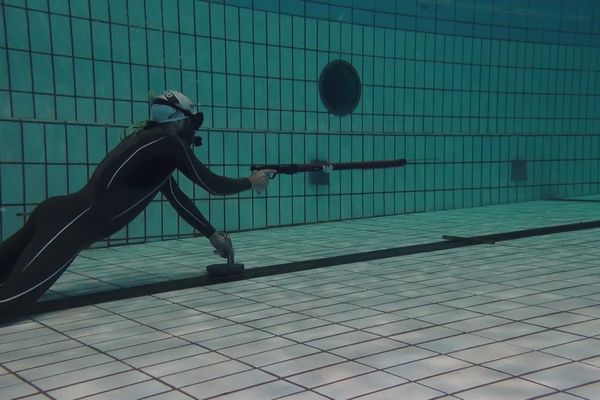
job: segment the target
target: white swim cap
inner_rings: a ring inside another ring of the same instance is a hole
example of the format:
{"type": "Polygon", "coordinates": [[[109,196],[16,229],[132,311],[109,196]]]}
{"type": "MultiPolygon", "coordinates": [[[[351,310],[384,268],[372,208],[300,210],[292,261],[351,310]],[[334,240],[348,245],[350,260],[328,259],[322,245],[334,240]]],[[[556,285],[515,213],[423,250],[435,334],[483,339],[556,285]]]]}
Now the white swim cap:
{"type": "Polygon", "coordinates": [[[160,123],[164,123],[178,121],[187,118],[195,112],[195,106],[189,98],[180,92],[177,91],[167,90],[153,100],[151,108],[151,119],[156,122],[160,123]],[[187,111],[190,114],[188,115],[181,110],[187,111]]]}

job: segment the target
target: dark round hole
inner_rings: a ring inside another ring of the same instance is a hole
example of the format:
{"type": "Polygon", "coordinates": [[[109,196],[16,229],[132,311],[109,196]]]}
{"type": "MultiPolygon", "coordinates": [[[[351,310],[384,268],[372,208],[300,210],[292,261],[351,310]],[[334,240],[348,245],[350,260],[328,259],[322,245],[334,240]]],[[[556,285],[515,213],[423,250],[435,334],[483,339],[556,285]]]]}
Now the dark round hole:
{"type": "Polygon", "coordinates": [[[351,113],[356,107],[359,101],[361,93],[361,89],[360,80],[357,72],[351,64],[342,60],[335,60],[326,65],[320,76],[319,85],[319,90],[321,99],[326,107],[331,113],[342,116],[351,113]]]}

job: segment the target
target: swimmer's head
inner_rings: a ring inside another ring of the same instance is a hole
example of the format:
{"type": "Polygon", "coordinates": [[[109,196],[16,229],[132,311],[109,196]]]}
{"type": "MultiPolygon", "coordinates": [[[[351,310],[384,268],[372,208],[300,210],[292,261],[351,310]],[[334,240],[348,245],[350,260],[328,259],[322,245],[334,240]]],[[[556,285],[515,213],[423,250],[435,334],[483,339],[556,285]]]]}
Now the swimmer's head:
{"type": "Polygon", "coordinates": [[[151,120],[160,124],[165,124],[165,127],[175,132],[185,140],[190,142],[194,140],[194,132],[200,128],[203,122],[204,117],[203,113],[196,111],[196,105],[186,96],[180,92],[171,90],[167,90],[160,95],[152,99],[151,112],[151,120]]]}

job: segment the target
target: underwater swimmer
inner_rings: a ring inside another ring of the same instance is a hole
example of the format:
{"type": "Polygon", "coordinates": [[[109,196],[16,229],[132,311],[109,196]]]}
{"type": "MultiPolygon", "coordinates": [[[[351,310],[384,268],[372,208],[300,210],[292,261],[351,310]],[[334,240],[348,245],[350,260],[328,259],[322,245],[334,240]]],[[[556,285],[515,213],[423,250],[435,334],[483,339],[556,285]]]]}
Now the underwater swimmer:
{"type": "Polygon", "coordinates": [[[198,139],[194,135],[203,122],[203,113],[195,112],[193,103],[179,91],[166,91],[152,101],[150,120],[140,125],[135,133],[127,137],[101,161],[87,184],[79,191],[68,195],[49,198],[35,208],[24,226],[0,245],[0,318],[8,311],[17,311],[19,306],[32,303],[44,294],[68,267],[83,248],[122,229],[142,212],[159,191],[163,194],[183,219],[208,238],[217,253],[224,257],[233,252],[225,234],[216,231],[179,187],[171,174],[177,169],[187,177],[213,195],[231,195],[246,190],[266,190],[272,170],[255,171],[251,176],[237,179],[217,175],[213,173],[195,157],[192,148],[198,139]]]}

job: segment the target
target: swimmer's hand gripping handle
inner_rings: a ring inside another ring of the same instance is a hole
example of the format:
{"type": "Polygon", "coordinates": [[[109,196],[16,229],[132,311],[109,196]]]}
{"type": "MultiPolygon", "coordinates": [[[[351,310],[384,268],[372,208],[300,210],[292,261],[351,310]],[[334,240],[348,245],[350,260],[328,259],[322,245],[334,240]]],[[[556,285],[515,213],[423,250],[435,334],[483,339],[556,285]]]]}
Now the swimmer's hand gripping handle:
{"type": "Polygon", "coordinates": [[[380,161],[357,162],[337,163],[321,163],[299,164],[278,164],[256,165],[251,166],[252,171],[267,169],[277,170],[278,171],[269,177],[272,179],[279,173],[286,174],[293,174],[301,172],[315,172],[319,171],[328,172],[332,170],[359,169],[390,168],[388,167],[402,167],[406,165],[407,161],[406,159],[396,159],[398,160],[380,161]]]}

